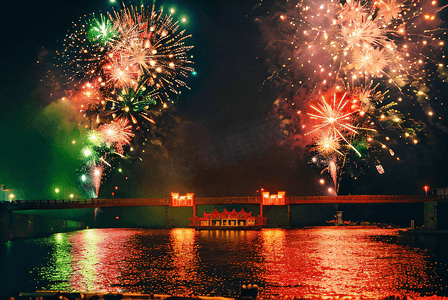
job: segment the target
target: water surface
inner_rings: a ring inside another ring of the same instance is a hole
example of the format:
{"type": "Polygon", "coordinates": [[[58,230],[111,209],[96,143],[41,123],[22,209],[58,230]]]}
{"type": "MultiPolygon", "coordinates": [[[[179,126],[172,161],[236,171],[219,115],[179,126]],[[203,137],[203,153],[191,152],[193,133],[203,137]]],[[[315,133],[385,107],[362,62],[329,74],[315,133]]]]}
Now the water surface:
{"type": "Polygon", "coordinates": [[[274,298],[280,295],[304,297],[314,295],[323,296],[348,295],[352,296],[381,297],[392,295],[447,295],[447,270],[445,265],[437,261],[430,252],[410,246],[398,237],[398,229],[333,227],[317,228],[288,230],[280,229],[264,229],[260,231],[196,231],[192,229],[90,229],[68,233],[62,233],[43,238],[8,242],[4,246],[0,260],[1,266],[1,290],[11,294],[18,291],[53,290],[100,292],[135,292],[144,293],[213,295],[233,297],[237,296],[240,283],[252,282],[260,285],[260,298],[274,298]]]}

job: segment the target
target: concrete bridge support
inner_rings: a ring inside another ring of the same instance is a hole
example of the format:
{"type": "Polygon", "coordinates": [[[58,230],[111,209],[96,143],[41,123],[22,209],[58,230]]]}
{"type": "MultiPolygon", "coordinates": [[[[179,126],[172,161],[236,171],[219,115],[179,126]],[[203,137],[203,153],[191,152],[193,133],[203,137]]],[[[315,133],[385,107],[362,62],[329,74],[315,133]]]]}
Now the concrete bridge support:
{"type": "Polygon", "coordinates": [[[435,200],[434,202],[425,202],[424,205],[424,224],[426,229],[436,229],[438,228],[437,223],[438,225],[437,214],[438,209],[438,204],[435,200]]]}
{"type": "Polygon", "coordinates": [[[46,236],[56,233],[73,231],[86,228],[86,224],[81,221],[72,220],[29,214],[18,214],[13,211],[8,209],[0,210],[0,239],[6,241],[16,239],[46,236]]]}
{"type": "Polygon", "coordinates": [[[342,217],[343,211],[339,211],[339,209],[336,213],[337,221],[337,225],[341,225],[343,224],[343,220],[342,217]]]}

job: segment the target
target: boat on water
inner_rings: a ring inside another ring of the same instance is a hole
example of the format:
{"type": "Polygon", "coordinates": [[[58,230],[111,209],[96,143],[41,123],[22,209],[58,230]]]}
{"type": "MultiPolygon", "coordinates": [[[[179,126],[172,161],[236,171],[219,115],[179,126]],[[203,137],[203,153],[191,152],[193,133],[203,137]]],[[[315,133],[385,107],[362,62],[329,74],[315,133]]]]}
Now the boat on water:
{"type": "Polygon", "coordinates": [[[244,207],[239,213],[234,209],[230,212],[226,209],[222,212],[218,212],[217,207],[210,213],[205,212],[203,217],[194,216],[193,218],[189,218],[189,226],[198,230],[255,230],[260,229],[266,226],[266,217],[257,216],[259,217],[252,216],[252,212],[245,212],[244,207]]]}

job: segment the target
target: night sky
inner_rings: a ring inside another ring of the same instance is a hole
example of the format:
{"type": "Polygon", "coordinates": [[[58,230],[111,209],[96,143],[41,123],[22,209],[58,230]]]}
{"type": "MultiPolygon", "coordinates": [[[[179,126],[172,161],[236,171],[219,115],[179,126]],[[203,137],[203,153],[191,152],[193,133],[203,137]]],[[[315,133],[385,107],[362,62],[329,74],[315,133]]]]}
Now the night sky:
{"type": "MultiPolygon", "coordinates": [[[[319,185],[319,179],[328,176],[320,173],[307,162],[304,148],[290,149],[279,144],[283,139],[272,105],[279,96],[278,88],[268,80],[273,71],[266,45],[266,34],[259,25],[270,14],[274,14],[283,7],[283,1],[185,1],[173,2],[156,1],[156,7],[176,8],[175,17],[188,16],[188,23],[180,25],[193,35],[187,43],[195,48],[187,53],[192,56],[197,74],[185,80],[191,90],[183,89],[170,113],[181,120],[167,132],[163,149],[151,145],[139,155],[140,159],[114,160],[114,169],[105,177],[99,193],[99,198],[118,197],[168,197],[170,192],[193,192],[198,196],[255,196],[260,188],[275,192],[284,190],[290,196],[315,195],[327,195],[326,186],[319,185]]],[[[57,98],[62,92],[46,75],[59,74],[53,64],[56,51],[61,49],[62,40],[81,16],[92,13],[106,12],[120,5],[102,1],[81,0],[76,2],[58,1],[8,2],[1,10],[1,25],[2,43],[0,61],[1,68],[0,97],[2,105],[1,114],[0,183],[15,190],[19,199],[52,199],[60,197],[53,192],[57,186],[66,196],[70,193],[81,195],[77,180],[80,164],[78,147],[70,143],[84,132],[77,127],[79,117],[72,114],[57,98]]],[[[394,149],[401,161],[383,159],[385,174],[379,174],[373,164],[357,177],[343,177],[339,194],[423,194],[423,185],[433,188],[448,186],[447,124],[448,114],[441,104],[433,108],[441,119],[435,122],[427,118],[418,106],[409,106],[413,118],[420,119],[428,125],[418,145],[397,144],[394,149]]],[[[429,97],[447,98],[447,84],[439,83],[428,93],[429,97]]]]}

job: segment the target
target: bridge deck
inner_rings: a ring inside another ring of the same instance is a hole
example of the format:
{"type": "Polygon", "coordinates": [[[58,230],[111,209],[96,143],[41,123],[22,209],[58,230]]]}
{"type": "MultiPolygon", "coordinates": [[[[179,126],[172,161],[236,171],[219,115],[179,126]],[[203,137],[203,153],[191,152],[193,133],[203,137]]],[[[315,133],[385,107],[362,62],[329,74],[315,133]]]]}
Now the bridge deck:
{"type": "MultiPolygon", "coordinates": [[[[2,206],[15,210],[46,209],[64,209],[85,208],[108,207],[141,206],[170,206],[170,199],[166,198],[123,198],[121,199],[80,199],[58,200],[18,200],[11,202],[3,202],[2,206]]],[[[316,196],[294,197],[286,197],[285,204],[331,204],[354,203],[404,203],[427,202],[442,200],[447,200],[443,197],[430,197],[407,195],[352,195],[348,196],[316,196]]],[[[219,204],[261,204],[261,197],[195,197],[194,201],[196,205],[219,204]]]]}

